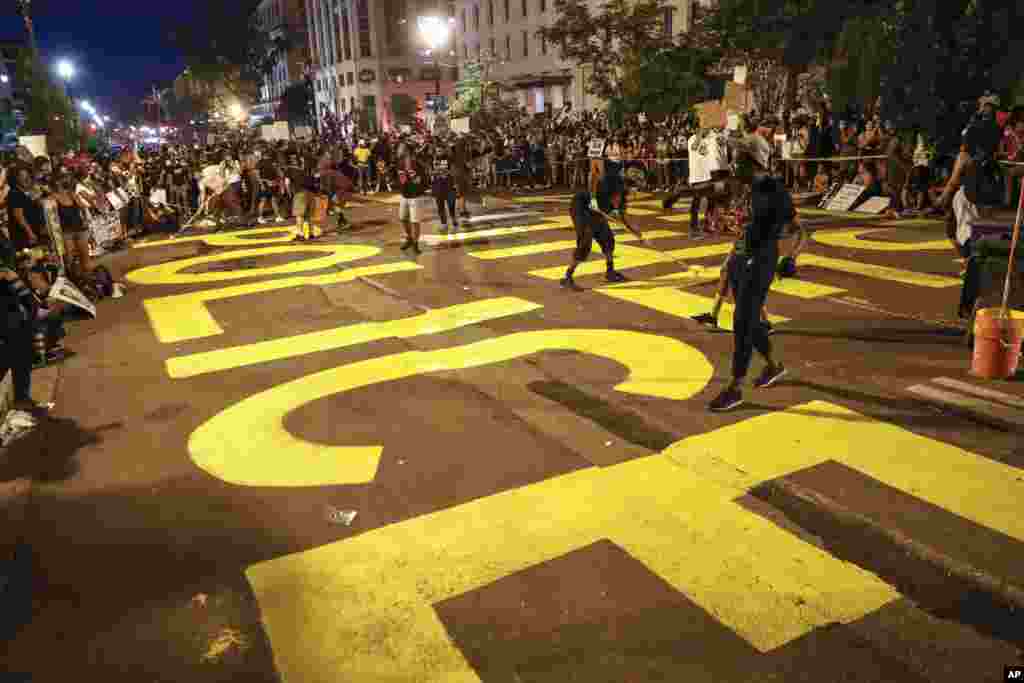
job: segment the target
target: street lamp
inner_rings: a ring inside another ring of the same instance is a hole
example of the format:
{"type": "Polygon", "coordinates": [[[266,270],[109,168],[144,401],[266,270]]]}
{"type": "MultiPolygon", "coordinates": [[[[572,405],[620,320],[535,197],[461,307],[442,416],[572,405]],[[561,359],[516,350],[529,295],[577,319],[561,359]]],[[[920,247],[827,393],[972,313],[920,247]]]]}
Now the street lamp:
{"type": "Polygon", "coordinates": [[[75,74],[75,70],[74,67],[70,61],[66,59],[58,61],[56,68],[59,76],[65,82],[66,90],[69,99],[73,102],[73,97],[70,83],[75,74]]]}
{"type": "Polygon", "coordinates": [[[449,25],[455,19],[446,20],[437,16],[426,16],[418,18],[417,24],[420,32],[429,49],[429,54],[433,56],[433,60],[436,78],[435,83],[436,96],[440,96],[440,68],[437,56],[439,48],[447,42],[450,30],[449,25]]]}

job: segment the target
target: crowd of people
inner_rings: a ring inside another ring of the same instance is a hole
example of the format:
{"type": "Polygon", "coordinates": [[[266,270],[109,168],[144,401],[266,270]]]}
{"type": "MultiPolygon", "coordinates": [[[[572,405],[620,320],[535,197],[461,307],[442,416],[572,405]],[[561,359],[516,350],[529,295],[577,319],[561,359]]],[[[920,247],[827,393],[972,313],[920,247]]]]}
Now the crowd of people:
{"type": "MultiPolygon", "coordinates": [[[[976,294],[977,273],[970,268],[972,226],[994,207],[1011,203],[1020,173],[1001,173],[1000,162],[1024,163],[1024,106],[1001,113],[990,98],[963,132],[959,156],[940,157],[925,150],[917,130],[898,132],[889,121],[833,117],[826,107],[782,120],[776,117],[745,118],[733,126],[702,126],[690,114],[654,120],[642,114],[627,116],[613,126],[606,113],[563,110],[554,115],[522,116],[470,134],[416,135],[406,133],[347,138],[332,131],[305,141],[268,141],[241,134],[214,145],[167,144],[155,150],[128,151],[96,158],[70,154],[58,158],[34,157],[23,146],[0,172],[0,202],[6,206],[0,239],[0,272],[4,302],[3,369],[12,368],[17,404],[30,420],[30,369],[62,359],[63,323],[75,313],[47,294],[59,276],[65,276],[93,301],[118,292],[114,277],[94,256],[145,232],[175,234],[187,227],[240,227],[290,220],[297,240],[317,239],[332,221],[340,231],[350,224],[344,213],[348,200],[360,193],[399,192],[399,219],[407,236],[401,250],[420,253],[419,199],[432,204],[444,232],[469,217],[467,197],[475,192],[559,187],[577,191],[571,210],[579,242],[562,285],[578,291],[572,275],[597,241],[607,259],[609,282],[624,279],[614,268],[614,236],[606,220],[614,216],[642,239],[626,218],[626,198],[631,188],[668,192],[663,203],[668,210],[681,195],[691,195],[691,239],[718,232],[735,233],[738,254],[766,249],[745,242],[749,226],[757,223],[758,192],[799,238],[782,262],[775,247],[754,279],[770,282],[767,274],[792,275],[807,234],[788,212],[794,192],[826,197],[845,182],[865,186],[859,201],[888,196],[892,215],[925,211],[947,214],[949,240],[963,257],[966,284],[960,313],[966,317],[976,294]]],[[[749,302],[742,346],[749,366],[749,348],[768,349],[771,329],[762,310],[767,289],[759,285],[749,302]]],[[[751,288],[729,259],[724,266],[714,309],[696,319],[715,327],[723,300],[751,288]]],[[[772,242],[784,238],[771,217],[772,242]]],[[[771,379],[785,370],[770,362],[771,379]]],[[[716,404],[729,408],[735,395],[716,404]]]]}

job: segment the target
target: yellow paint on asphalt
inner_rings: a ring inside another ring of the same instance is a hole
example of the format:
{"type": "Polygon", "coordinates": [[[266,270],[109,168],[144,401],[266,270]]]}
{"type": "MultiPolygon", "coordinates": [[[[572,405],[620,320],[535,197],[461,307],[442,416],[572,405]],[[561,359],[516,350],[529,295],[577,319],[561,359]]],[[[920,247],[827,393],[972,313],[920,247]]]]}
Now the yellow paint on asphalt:
{"type": "MultiPolygon", "coordinates": [[[[616,269],[621,270],[646,266],[657,264],[672,263],[673,261],[660,251],[625,245],[615,247],[615,263],[616,269]]],[[[603,274],[606,270],[606,264],[600,253],[600,249],[596,244],[590,261],[579,265],[575,272],[576,276],[603,274]]],[[[550,280],[560,280],[565,274],[566,266],[560,266],[538,269],[529,271],[530,275],[550,280]]]]}
{"type": "Polygon", "coordinates": [[[344,263],[371,257],[381,252],[380,248],[366,245],[300,245],[234,250],[212,255],[173,261],[132,271],[126,277],[131,283],[147,285],[196,284],[297,273],[324,269],[344,263]],[[195,273],[180,272],[186,269],[204,265],[283,254],[309,254],[314,253],[327,254],[318,258],[306,259],[271,267],[195,273]]]}
{"type": "Polygon", "coordinates": [[[573,229],[572,221],[567,217],[547,218],[543,223],[523,226],[510,226],[480,230],[452,233],[445,235],[423,235],[420,241],[433,246],[444,244],[460,244],[476,240],[529,234],[560,229],[573,229]]]}
{"type": "Polygon", "coordinates": [[[831,258],[808,253],[800,254],[799,261],[800,267],[814,266],[875,279],[892,281],[917,286],[933,288],[943,288],[959,286],[963,283],[960,279],[947,276],[916,272],[897,268],[878,265],[859,261],[831,258]]]}
{"type": "Polygon", "coordinates": [[[381,322],[367,322],[240,346],[172,358],[165,362],[168,374],[171,378],[179,379],[314,353],[369,343],[388,338],[407,338],[444,332],[503,317],[525,313],[542,308],[541,305],[513,297],[502,297],[431,310],[410,318],[381,322]]]}
{"type": "MultiPolygon", "coordinates": [[[[470,256],[486,260],[493,260],[558,252],[577,248],[575,239],[557,241],[512,247],[469,252],[470,256]]],[[[653,230],[643,232],[645,239],[659,239],[680,237],[678,232],[663,230],[653,230]]],[[[637,238],[630,233],[616,237],[616,243],[631,242],[636,242],[637,238]]]]}
{"type": "Polygon", "coordinates": [[[458,347],[426,352],[412,351],[359,362],[318,372],[267,390],[228,407],[195,430],[189,439],[189,451],[196,466],[227,483],[245,486],[293,487],[368,483],[375,478],[383,447],[379,445],[359,446],[329,446],[308,441],[289,433],[282,422],[289,413],[318,400],[375,384],[438,371],[479,367],[551,350],[571,350],[607,358],[624,366],[629,372],[628,378],[614,387],[619,392],[677,400],[690,398],[703,390],[714,370],[702,352],[676,339],[643,333],[616,330],[555,329],[515,333],[458,347]]]}
{"type": "Polygon", "coordinates": [[[155,334],[161,343],[172,343],[218,335],[224,332],[205,306],[211,302],[241,296],[303,286],[323,286],[352,281],[360,277],[417,270],[423,267],[410,261],[388,263],[352,268],[339,272],[274,279],[220,288],[199,291],[144,300],[143,304],[155,334]]]}
{"type": "Polygon", "coordinates": [[[211,246],[228,247],[261,245],[266,244],[285,243],[294,241],[294,223],[292,225],[199,235],[137,243],[132,248],[145,248],[195,242],[201,242],[211,246]],[[281,236],[275,237],[263,237],[264,236],[285,233],[281,236]]]}
{"type": "MultiPolygon", "coordinates": [[[[632,283],[597,288],[596,291],[616,299],[633,303],[679,318],[689,318],[696,315],[710,312],[713,304],[713,299],[688,292],[672,286],[658,287],[639,287],[632,283]]],[[[718,322],[719,327],[726,330],[733,330],[734,305],[727,303],[723,303],[718,322]]],[[[769,313],[769,319],[773,324],[787,322],[788,318],[769,313]]]]}
{"type": "Polygon", "coordinates": [[[948,239],[912,242],[894,242],[863,239],[863,236],[881,232],[891,232],[891,228],[860,228],[852,230],[832,231],[816,231],[811,234],[815,242],[831,246],[865,250],[898,252],[937,251],[953,250],[948,239]]]}
{"type": "MultiPolygon", "coordinates": [[[[686,213],[681,213],[665,214],[659,217],[658,220],[673,223],[689,223],[691,219],[688,209],[686,213]]],[[[702,212],[698,214],[700,219],[704,218],[705,214],[702,212]]]]}
{"type": "MultiPolygon", "coordinates": [[[[776,277],[771,286],[771,291],[804,299],[814,299],[843,294],[847,291],[839,288],[804,280],[776,277]]],[[[675,281],[685,285],[707,282],[717,282],[721,273],[721,267],[716,267],[693,265],[686,271],[653,278],[654,282],[675,281]]],[[[641,281],[633,284],[639,289],[652,286],[641,281]]]]}
{"type": "MultiPolygon", "coordinates": [[[[433,609],[438,602],[491,585],[498,580],[605,539],[616,544],[762,653],[774,650],[830,623],[850,623],[900,598],[897,591],[877,577],[802,540],[734,502],[753,486],[753,476],[736,486],[700,474],[676,461],[713,462],[720,453],[740,452],[735,425],[674,444],[663,453],[604,468],[588,468],[383,527],[315,549],[255,564],[247,570],[283,680],[317,683],[370,680],[479,681],[433,609]]],[[[743,449],[752,462],[776,464],[776,458],[823,457],[832,425],[805,416],[799,407],[740,423],[760,421],[758,430],[743,431],[743,449]]],[[[872,422],[868,417],[852,416],[836,426],[839,430],[872,422]]],[[[844,434],[845,449],[864,447],[860,438],[844,434]]],[[[880,461],[890,451],[875,449],[880,461]]]]}

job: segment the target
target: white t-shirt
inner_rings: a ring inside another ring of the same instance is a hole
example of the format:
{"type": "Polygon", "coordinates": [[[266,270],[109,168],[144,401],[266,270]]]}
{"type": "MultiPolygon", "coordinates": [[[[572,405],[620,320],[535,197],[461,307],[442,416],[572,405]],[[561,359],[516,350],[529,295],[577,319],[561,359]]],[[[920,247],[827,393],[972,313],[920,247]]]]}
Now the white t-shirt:
{"type": "Polygon", "coordinates": [[[952,205],[957,224],[956,239],[959,244],[963,245],[969,240],[973,233],[973,226],[981,217],[977,206],[969,201],[963,187],[960,187],[954,197],[952,205]]]}
{"type": "Polygon", "coordinates": [[[691,137],[688,144],[689,152],[689,166],[690,174],[689,183],[693,184],[710,181],[714,172],[728,170],[729,166],[727,148],[720,137],[716,134],[703,135],[698,133],[691,137]]]}

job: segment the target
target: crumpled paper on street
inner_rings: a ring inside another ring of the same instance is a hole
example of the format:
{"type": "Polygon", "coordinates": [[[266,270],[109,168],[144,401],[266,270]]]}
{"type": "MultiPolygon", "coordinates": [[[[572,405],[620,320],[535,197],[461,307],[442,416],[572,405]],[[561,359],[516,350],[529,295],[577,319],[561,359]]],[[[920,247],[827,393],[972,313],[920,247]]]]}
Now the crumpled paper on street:
{"type": "Polygon", "coordinates": [[[207,662],[214,662],[220,659],[233,648],[244,650],[249,646],[243,635],[238,630],[229,628],[223,628],[217,636],[210,643],[206,652],[203,656],[203,660],[207,662]]]}

